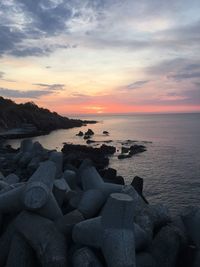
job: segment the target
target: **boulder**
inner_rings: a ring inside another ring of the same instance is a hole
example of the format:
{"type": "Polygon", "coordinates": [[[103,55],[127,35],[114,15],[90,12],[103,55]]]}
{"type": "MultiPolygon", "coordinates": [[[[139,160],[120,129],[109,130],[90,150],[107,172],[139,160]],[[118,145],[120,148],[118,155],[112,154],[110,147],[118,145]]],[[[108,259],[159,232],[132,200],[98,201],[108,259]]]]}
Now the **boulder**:
{"type": "Polygon", "coordinates": [[[81,131],[80,130],[78,134],[75,135],[78,136],[82,137],[82,136],[85,134],[81,131]]]}

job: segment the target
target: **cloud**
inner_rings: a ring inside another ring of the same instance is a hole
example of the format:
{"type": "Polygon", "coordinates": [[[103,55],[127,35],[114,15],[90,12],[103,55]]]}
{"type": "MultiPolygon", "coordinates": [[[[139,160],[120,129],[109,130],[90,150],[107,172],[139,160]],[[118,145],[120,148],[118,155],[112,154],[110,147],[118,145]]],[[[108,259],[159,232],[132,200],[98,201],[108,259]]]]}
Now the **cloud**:
{"type": "Polygon", "coordinates": [[[5,73],[1,71],[0,72],[0,79],[2,79],[4,77],[5,73]]]}
{"type": "Polygon", "coordinates": [[[128,0],[124,1],[104,0],[43,0],[0,0],[0,34],[1,38],[0,49],[0,56],[7,54],[18,57],[37,56],[37,57],[49,55],[58,49],[77,48],[76,41],[80,42],[83,47],[91,46],[95,49],[99,48],[116,49],[126,48],[131,50],[152,49],[152,50],[163,49],[172,51],[180,49],[184,51],[193,47],[199,48],[200,34],[199,30],[200,24],[199,14],[200,10],[200,6],[199,1],[195,0],[189,4],[187,0],[166,1],[154,0],[146,0],[136,1],[128,0]],[[58,40],[63,40],[63,44],[59,45],[55,45],[56,37],[63,37],[58,40]],[[69,44],[65,45],[65,38],[69,40],[69,44]]]}
{"type": "Polygon", "coordinates": [[[129,91],[143,87],[143,86],[149,82],[151,81],[149,80],[141,80],[134,82],[124,86],[120,86],[118,89],[121,91],[129,91]]]}
{"type": "Polygon", "coordinates": [[[159,76],[165,76],[166,78],[174,80],[179,81],[187,79],[193,79],[200,78],[200,64],[198,59],[177,58],[173,58],[175,59],[167,60],[163,61],[155,65],[146,68],[145,70],[147,74],[159,76]]]}
{"type": "Polygon", "coordinates": [[[64,88],[65,84],[51,84],[39,83],[35,83],[32,85],[36,85],[41,87],[45,87],[47,90],[52,91],[59,91],[64,90],[64,88]]]}
{"type": "Polygon", "coordinates": [[[0,88],[0,95],[5,96],[3,97],[16,98],[27,98],[36,99],[42,96],[44,96],[52,94],[52,92],[51,91],[41,90],[34,90],[24,91],[16,90],[5,88],[0,88]]]}

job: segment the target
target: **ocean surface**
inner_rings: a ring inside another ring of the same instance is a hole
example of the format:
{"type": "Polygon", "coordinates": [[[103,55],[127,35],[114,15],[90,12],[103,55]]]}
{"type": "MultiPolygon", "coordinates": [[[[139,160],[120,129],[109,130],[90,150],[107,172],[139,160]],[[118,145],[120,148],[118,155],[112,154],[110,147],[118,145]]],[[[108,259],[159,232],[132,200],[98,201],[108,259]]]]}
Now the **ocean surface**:
{"type": "MultiPolygon", "coordinates": [[[[192,205],[200,205],[200,113],[198,114],[174,114],[138,115],[77,116],[76,118],[96,120],[100,122],[83,127],[66,130],[60,130],[54,131],[48,135],[32,138],[34,140],[38,140],[45,148],[56,148],[60,150],[65,142],[81,144],[85,144],[84,140],[76,135],[80,130],[85,131],[90,127],[95,133],[94,140],[100,141],[107,140],[112,140],[111,145],[115,145],[120,150],[122,143],[128,140],[137,141],[138,144],[144,144],[148,150],[129,159],[119,160],[116,154],[110,158],[110,166],[114,168],[118,171],[118,175],[122,175],[125,179],[128,185],[136,175],[144,178],[144,194],[151,203],[163,203],[169,207],[172,213],[176,213],[185,206],[192,205]],[[110,135],[106,137],[102,134],[103,130],[109,131],[110,135]]],[[[14,147],[19,147],[20,140],[13,140],[8,142],[14,147]]]]}

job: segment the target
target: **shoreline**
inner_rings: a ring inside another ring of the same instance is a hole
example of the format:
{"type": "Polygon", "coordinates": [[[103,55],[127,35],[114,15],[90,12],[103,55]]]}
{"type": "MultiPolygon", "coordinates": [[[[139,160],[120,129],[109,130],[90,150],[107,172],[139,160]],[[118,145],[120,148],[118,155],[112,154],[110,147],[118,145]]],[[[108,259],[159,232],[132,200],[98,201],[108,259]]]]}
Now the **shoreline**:
{"type": "MultiPolygon", "coordinates": [[[[22,141],[19,149],[13,149],[8,146],[0,157],[0,180],[0,244],[1,252],[0,263],[7,264],[16,260],[16,262],[34,262],[48,266],[69,266],[80,267],[84,264],[102,267],[124,266],[143,267],[165,266],[166,261],[168,263],[167,267],[184,267],[193,266],[192,262],[196,260],[195,253],[199,253],[198,248],[198,237],[196,237],[196,230],[199,224],[199,216],[200,212],[198,208],[188,209],[174,218],[165,205],[148,203],[143,193],[143,179],[136,176],[130,185],[125,185],[123,177],[119,177],[115,169],[107,168],[103,169],[83,155],[83,147],[77,145],[75,154],[73,146],[68,146],[61,152],[46,149],[38,142],[32,142],[29,138],[22,141]],[[41,248],[46,248],[46,241],[49,245],[41,255],[41,248]],[[5,247],[5,239],[9,241],[5,247]],[[5,213],[11,215],[6,218],[5,213]],[[35,253],[40,257],[35,257],[35,253]],[[36,228],[32,227],[33,223],[36,228]]],[[[97,158],[103,153],[112,155],[113,147],[104,146],[103,152],[97,151],[97,158]]],[[[92,154],[92,160],[94,160],[94,154],[92,154]]]]}

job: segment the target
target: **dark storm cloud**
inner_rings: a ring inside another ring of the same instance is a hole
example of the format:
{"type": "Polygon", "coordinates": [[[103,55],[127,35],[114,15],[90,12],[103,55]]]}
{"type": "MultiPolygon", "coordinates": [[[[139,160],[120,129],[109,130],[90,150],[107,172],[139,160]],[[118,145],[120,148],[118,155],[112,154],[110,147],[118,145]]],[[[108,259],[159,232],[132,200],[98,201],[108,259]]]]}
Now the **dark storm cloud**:
{"type": "Polygon", "coordinates": [[[28,98],[35,99],[40,97],[43,96],[52,94],[52,92],[51,91],[41,90],[37,90],[23,91],[11,89],[5,88],[0,88],[0,95],[5,97],[18,98],[28,98]]]}

